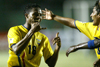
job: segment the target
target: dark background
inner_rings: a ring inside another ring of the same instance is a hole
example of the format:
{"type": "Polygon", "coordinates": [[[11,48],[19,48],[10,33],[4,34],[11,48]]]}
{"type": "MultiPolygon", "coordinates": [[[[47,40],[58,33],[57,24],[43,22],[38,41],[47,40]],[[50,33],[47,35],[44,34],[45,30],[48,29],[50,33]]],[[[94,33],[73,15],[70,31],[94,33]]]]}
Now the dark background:
{"type": "MultiPolygon", "coordinates": [[[[27,5],[29,3],[36,3],[41,6],[42,9],[45,9],[46,8],[53,11],[53,13],[57,14],[58,15],[63,16],[63,8],[62,10],[64,0],[0,0],[0,32],[3,32],[8,31],[9,28],[16,25],[20,25],[25,23],[24,10],[25,5],[27,5]]],[[[62,27],[64,26],[59,23],[55,24],[57,23],[54,23],[55,21],[42,20],[41,24],[42,26],[46,26],[46,27],[51,29],[52,28],[64,28],[62,27]],[[53,26],[52,24],[53,22],[53,26]]]]}

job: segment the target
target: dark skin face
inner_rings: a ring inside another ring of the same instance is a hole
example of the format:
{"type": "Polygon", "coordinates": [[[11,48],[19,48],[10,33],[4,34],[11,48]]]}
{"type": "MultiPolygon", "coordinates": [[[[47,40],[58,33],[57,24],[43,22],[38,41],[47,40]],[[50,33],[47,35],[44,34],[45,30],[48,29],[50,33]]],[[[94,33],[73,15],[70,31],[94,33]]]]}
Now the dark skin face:
{"type": "Polygon", "coordinates": [[[93,21],[93,25],[99,26],[100,22],[100,14],[97,15],[96,6],[95,8],[94,6],[93,11],[90,16],[91,16],[91,17],[93,21]]]}
{"type": "Polygon", "coordinates": [[[24,25],[25,27],[29,29],[30,28],[32,23],[37,23],[41,22],[42,18],[41,14],[42,16],[42,10],[39,8],[32,8],[31,11],[30,9],[28,14],[25,14],[26,22],[24,25]]]}

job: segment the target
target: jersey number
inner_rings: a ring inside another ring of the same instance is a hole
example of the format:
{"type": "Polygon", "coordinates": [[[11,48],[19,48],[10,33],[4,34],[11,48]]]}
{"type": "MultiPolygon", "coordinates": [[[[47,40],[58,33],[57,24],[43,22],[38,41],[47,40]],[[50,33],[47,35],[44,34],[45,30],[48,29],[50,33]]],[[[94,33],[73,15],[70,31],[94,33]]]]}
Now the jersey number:
{"type": "Polygon", "coordinates": [[[32,53],[31,50],[31,45],[29,45],[29,54],[33,53],[31,54],[35,55],[36,53],[36,46],[32,46],[32,53]]]}

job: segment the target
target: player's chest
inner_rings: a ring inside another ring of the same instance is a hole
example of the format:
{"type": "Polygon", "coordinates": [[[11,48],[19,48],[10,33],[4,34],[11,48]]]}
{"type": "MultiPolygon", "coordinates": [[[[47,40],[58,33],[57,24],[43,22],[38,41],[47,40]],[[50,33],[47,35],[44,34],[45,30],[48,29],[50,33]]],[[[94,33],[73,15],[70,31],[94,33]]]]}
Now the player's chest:
{"type": "Polygon", "coordinates": [[[38,46],[36,47],[40,46],[40,45],[42,41],[42,37],[38,37],[34,35],[33,35],[30,40],[28,44],[29,45],[34,46],[38,46]]]}
{"type": "Polygon", "coordinates": [[[38,54],[39,55],[43,55],[41,54],[43,49],[42,38],[40,37],[32,36],[32,37],[29,42],[26,48],[25,47],[25,51],[27,59],[31,59],[38,54]]]}

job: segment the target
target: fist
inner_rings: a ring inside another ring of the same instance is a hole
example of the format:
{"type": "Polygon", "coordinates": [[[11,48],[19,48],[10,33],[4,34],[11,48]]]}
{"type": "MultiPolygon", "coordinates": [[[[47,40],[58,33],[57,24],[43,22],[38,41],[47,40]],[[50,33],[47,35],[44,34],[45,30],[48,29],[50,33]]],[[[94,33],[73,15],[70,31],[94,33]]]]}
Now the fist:
{"type": "Polygon", "coordinates": [[[61,47],[61,40],[59,36],[58,37],[59,32],[55,34],[57,35],[56,36],[53,40],[53,45],[56,43],[58,47],[61,47]]]}
{"type": "Polygon", "coordinates": [[[35,32],[37,32],[43,29],[47,29],[45,28],[40,27],[40,24],[38,23],[33,23],[32,22],[31,27],[35,32]]]}
{"type": "Polygon", "coordinates": [[[66,52],[66,56],[67,56],[71,53],[76,51],[76,49],[77,51],[76,46],[71,46],[66,52]]]}

